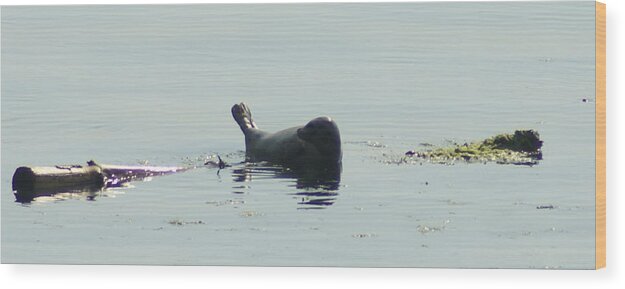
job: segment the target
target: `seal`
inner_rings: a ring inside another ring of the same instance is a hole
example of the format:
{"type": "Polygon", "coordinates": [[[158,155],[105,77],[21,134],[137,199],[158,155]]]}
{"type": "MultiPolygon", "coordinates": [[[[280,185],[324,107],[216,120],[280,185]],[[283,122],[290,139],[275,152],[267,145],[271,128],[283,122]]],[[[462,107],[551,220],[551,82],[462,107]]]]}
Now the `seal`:
{"type": "Polygon", "coordinates": [[[246,156],[247,160],[253,162],[267,161],[271,163],[283,165],[293,168],[317,166],[328,167],[336,167],[341,165],[342,157],[340,134],[337,124],[329,117],[325,116],[315,118],[305,125],[290,128],[273,133],[262,131],[253,120],[250,109],[243,103],[233,105],[231,110],[234,118],[245,136],[246,156]]]}

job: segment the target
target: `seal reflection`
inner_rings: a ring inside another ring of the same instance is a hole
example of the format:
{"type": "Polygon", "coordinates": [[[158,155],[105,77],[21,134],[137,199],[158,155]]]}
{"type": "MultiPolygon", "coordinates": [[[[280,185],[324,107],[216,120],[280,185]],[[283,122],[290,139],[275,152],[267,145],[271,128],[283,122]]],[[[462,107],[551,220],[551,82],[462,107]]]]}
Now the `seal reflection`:
{"type": "MultiPolygon", "coordinates": [[[[293,184],[288,186],[295,188],[296,192],[291,194],[298,197],[298,209],[321,209],[334,204],[338,195],[338,191],[340,187],[341,169],[341,164],[331,167],[310,167],[294,169],[284,167],[263,162],[259,163],[246,162],[239,167],[232,168],[232,178],[235,183],[243,183],[266,179],[281,179],[292,180],[293,184]]],[[[233,186],[233,193],[239,194],[243,193],[240,188],[246,188],[246,186],[233,186]]]]}

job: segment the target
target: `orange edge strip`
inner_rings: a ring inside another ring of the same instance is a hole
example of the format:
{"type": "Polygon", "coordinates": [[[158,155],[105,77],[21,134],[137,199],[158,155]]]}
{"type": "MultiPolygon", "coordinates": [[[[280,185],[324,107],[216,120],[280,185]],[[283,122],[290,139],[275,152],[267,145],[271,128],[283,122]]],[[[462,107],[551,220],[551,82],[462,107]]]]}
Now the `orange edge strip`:
{"type": "Polygon", "coordinates": [[[598,2],[596,2],[595,9],[595,31],[596,77],[596,134],[596,192],[595,209],[596,219],[595,228],[596,232],[595,249],[595,268],[597,269],[606,267],[606,4],[598,2]]]}

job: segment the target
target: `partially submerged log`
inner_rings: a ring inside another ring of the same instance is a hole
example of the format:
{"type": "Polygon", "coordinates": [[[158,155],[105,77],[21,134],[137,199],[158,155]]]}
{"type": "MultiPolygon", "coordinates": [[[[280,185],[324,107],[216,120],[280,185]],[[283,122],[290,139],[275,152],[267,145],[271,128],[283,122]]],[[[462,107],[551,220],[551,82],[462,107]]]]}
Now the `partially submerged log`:
{"type": "Polygon", "coordinates": [[[68,166],[42,167],[21,167],[17,168],[13,176],[12,182],[13,190],[17,191],[36,190],[52,190],[61,189],[69,187],[79,187],[87,185],[94,186],[103,186],[105,182],[101,167],[95,166],[87,166],[72,165],[68,166]]]}
{"type": "Polygon", "coordinates": [[[187,170],[189,168],[177,167],[135,166],[127,166],[98,164],[94,161],[89,161],[86,166],[78,165],[72,165],[48,167],[21,167],[17,168],[13,176],[12,185],[17,201],[24,202],[32,201],[35,197],[55,194],[63,192],[81,192],[85,191],[92,192],[96,191],[109,187],[119,187],[132,180],[144,179],[148,177],[175,173],[187,170]]]}

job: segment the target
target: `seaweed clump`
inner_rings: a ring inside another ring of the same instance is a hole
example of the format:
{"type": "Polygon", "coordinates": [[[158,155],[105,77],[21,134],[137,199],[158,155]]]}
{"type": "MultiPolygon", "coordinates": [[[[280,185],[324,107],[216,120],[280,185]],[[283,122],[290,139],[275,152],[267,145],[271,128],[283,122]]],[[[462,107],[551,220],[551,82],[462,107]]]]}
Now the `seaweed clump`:
{"type": "Polygon", "coordinates": [[[518,130],[511,134],[502,134],[491,137],[482,141],[451,146],[452,147],[437,148],[422,152],[418,152],[410,151],[406,153],[406,157],[411,158],[421,158],[437,163],[452,163],[457,160],[461,160],[469,162],[495,162],[501,164],[534,165],[538,163],[542,158],[542,154],[541,149],[543,142],[540,138],[539,133],[533,130],[518,130]]]}

